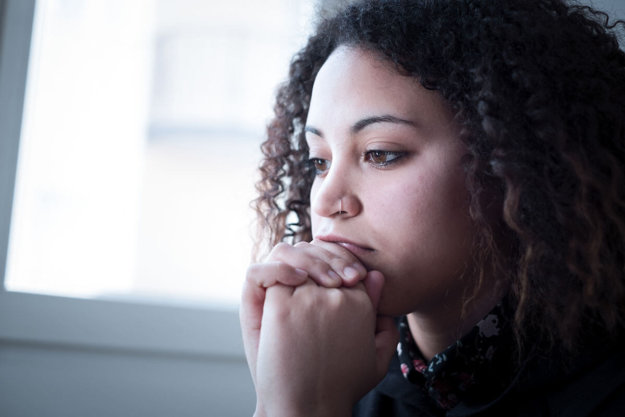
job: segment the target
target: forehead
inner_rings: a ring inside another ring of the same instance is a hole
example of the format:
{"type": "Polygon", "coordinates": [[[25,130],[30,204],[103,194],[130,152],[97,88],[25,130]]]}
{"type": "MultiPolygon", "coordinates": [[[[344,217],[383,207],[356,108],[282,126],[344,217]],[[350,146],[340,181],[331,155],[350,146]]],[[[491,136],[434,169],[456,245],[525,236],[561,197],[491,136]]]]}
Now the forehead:
{"type": "Polygon", "coordinates": [[[438,92],[428,90],[421,86],[417,78],[400,74],[392,63],[376,54],[356,47],[341,46],[330,55],[320,70],[314,82],[307,124],[318,125],[341,121],[355,122],[361,118],[384,114],[392,114],[399,117],[408,118],[418,124],[448,123],[451,117],[449,107],[438,92]]]}

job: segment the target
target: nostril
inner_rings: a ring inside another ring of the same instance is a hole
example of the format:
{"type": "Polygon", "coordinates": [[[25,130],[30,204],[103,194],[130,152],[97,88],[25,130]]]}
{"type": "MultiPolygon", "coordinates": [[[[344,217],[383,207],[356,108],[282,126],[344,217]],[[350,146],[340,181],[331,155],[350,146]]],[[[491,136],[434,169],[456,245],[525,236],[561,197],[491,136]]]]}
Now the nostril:
{"type": "Polygon", "coordinates": [[[339,209],[337,213],[338,214],[346,214],[347,212],[343,210],[343,203],[342,198],[339,198],[339,209]]]}

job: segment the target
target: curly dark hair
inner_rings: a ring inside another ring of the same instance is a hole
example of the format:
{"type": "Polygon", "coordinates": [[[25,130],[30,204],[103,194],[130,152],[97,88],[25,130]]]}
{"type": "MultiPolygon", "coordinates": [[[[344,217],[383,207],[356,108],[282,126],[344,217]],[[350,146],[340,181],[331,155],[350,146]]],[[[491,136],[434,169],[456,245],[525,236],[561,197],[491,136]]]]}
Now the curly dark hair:
{"type": "Polygon", "coordinates": [[[563,0],[375,0],[360,2],[319,23],[313,36],[291,62],[288,81],[278,89],[274,118],[268,126],[256,203],[263,244],[273,245],[283,240],[294,242],[311,239],[309,194],[313,178],[307,164],[308,152],[303,132],[315,77],[329,55],[341,44],[361,48],[376,53],[394,64],[398,72],[417,78],[424,87],[438,92],[449,103],[462,129],[460,137],[469,149],[466,164],[467,186],[471,196],[470,213],[479,231],[474,242],[480,277],[497,271],[511,286],[510,301],[515,309],[514,328],[520,347],[531,336],[572,349],[589,326],[614,333],[623,329],[625,306],[625,55],[618,45],[625,21],[610,22],[607,15],[586,6],[569,4],[563,0]],[[498,220],[486,214],[494,209],[498,220]]]}

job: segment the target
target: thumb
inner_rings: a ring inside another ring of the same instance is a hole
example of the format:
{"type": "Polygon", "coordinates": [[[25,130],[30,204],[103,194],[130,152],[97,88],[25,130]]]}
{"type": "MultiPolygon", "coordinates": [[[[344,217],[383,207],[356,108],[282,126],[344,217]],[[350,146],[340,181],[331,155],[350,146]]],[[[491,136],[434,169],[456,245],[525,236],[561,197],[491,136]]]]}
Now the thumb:
{"type": "Polygon", "coordinates": [[[379,379],[382,379],[387,372],[390,361],[394,354],[399,340],[399,332],[393,318],[389,316],[378,316],[376,322],[376,332],[375,337],[376,357],[377,375],[379,379]]]}
{"type": "MultiPolygon", "coordinates": [[[[376,367],[377,377],[381,380],[387,372],[390,361],[395,352],[399,337],[399,333],[397,327],[393,318],[389,316],[377,316],[376,321],[375,346],[376,350],[376,367]]],[[[369,271],[364,281],[364,283],[367,293],[370,298],[374,308],[377,311],[385,280],[383,274],[379,271],[369,271]]]]}
{"type": "Polygon", "coordinates": [[[259,344],[261,325],[266,289],[260,286],[254,285],[246,281],[243,288],[242,300],[239,312],[239,316],[245,353],[254,384],[256,384],[256,360],[259,344]]]}
{"type": "Polygon", "coordinates": [[[372,270],[368,272],[363,282],[364,282],[365,288],[375,310],[377,311],[378,306],[385,280],[383,274],[379,271],[372,270]]]}

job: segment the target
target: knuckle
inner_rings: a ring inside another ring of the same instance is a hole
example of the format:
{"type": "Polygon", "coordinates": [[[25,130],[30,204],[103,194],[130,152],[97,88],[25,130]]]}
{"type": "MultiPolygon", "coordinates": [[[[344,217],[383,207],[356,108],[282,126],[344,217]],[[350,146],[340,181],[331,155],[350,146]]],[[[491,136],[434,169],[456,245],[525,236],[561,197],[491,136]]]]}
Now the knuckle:
{"type": "Polygon", "coordinates": [[[293,272],[293,268],[289,265],[280,261],[269,261],[262,263],[257,263],[249,265],[246,271],[246,282],[256,285],[264,286],[270,283],[281,281],[284,277],[293,272]]]}
{"type": "Polygon", "coordinates": [[[311,260],[311,269],[318,272],[319,273],[324,273],[328,271],[330,267],[328,263],[323,260],[318,258],[315,258],[311,260]]]}
{"type": "Polygon", "coordinates": [[[249,265],[246,271],[246,279],[249,281],[253,280],[253,277],[257,275],[262,267],[262,264],[259,264],[255,263],[249,265]]]}
{"type": "Polygon", "coordinates": [[[274,246],[269,255],[270,260],[271,259],[282,256],[283,255],[291,249],[291,245],[288,245],[290,244],[284,242],[280,242],[274,246]]]}
{"type": "Polygon", "coordinates": [[[352,260],[341,256],[333,255],[329,260],[329,261],[332,266],[342,268],[353,263],[353,261],[352,260]]]}
{"type": "Polygon", "coordinates": [[[290,265],[284,262],[279,261],[274,263],[275,273],[279,275],[282,275],[292,273],[294,268],[290,265]]]}
{"type": "Polygon", "coordinates": [[[291,245],[285,242],[279,242],[274,248],[275,251],[283,251],[288,249],[292,246],[291,245]]]}
{"type": "Polygon", "coordinates": [[[265,263],[256,263],[248,266],[246,273],[245,279],[247,283],[257,286],[262,286],[267,277],[270,268],[269,264],[265,263]]]}
{"type": "MultiPolygon", "coordinates": [[[[265,320],[274,321],[280,323],[284,323],[288,317],[291,312],[286,303],[278,302],[271,302],[274,301],[270,298],[266,299],[269,300],[266,305],[264,315],[267,315],[265,320]]],[[[269,292],[273,290],[271,287],[268,291],[269,292]]]]}
{"type": "Polygon", "coordinates": [[[336,307],[340,306],[344,303],[346,299],[346,295],[344,290],[337,288],[332,288],[327,290],[327,301],[331,306],[336,307]]]}
{"type": "Polygon", "coordinates": [[[310,243],[312,245],[322,245],[323,243],[324,242],[316,238],[313,238],[310,243]]]}

